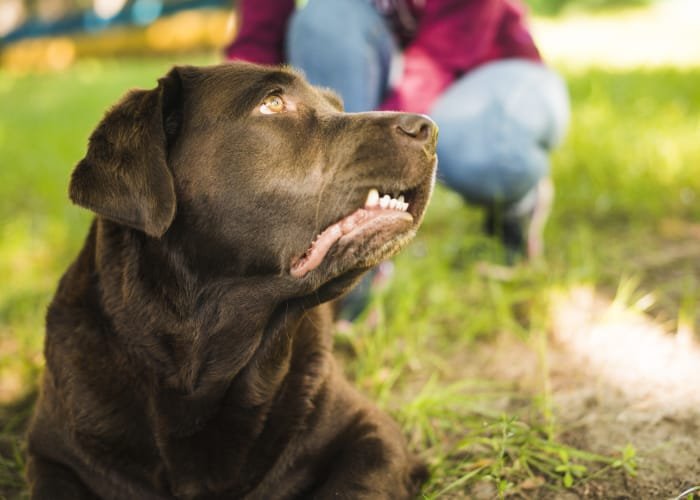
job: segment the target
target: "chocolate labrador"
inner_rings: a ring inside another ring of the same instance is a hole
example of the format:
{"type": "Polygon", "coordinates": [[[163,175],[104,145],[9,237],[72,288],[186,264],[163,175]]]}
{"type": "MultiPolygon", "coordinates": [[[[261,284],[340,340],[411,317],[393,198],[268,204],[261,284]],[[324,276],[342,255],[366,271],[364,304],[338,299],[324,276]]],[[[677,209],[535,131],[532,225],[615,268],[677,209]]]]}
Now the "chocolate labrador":
{"type": "Polygon", "coordinates": [[[344,113],[339,99],[328,90],[312,87],[291,69],[236,63],[210,67],[175,67],[152,90],[132,90],[108,112],[91,135],[86,155],[74,169],[69,188],[71,200],[97,214],[81,252],[61,280],[47,314],[46,364],[41,393],[28,434],[28,478],[34,499],[280,499],[297,498],[400,499],[415,496],[426,476],[426,468],[410,451],[397,425],[348,384],[331,354],[331,300],[341,295],[368,269],[399,250],[414,236],[432,192],[436,165],[436,125],[425,116],[399,113],[344,113]]]}

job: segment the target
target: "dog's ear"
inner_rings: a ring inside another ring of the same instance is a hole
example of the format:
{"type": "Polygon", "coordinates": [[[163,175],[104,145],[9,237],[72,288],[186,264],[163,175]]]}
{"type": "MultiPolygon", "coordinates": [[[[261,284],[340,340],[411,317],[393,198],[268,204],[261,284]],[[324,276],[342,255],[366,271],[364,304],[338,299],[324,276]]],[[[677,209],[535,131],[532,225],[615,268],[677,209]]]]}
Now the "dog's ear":
{"type": "Polygon", "coordinates": [[[168,141],[177,133],[181,116],[182,87],[178,69],[174,68],[164,77],[160,79],[157,88],[150,90],[134,90],[129,93],[107,113],[91,135],[86,156],[78,164],[72,173],[68,195],[74,203],[89,209],[102,216],[140,230],[154,237],[161,237],[173,221],[176,208],[176,199],[173,176],[167,164],[168,141]]]}

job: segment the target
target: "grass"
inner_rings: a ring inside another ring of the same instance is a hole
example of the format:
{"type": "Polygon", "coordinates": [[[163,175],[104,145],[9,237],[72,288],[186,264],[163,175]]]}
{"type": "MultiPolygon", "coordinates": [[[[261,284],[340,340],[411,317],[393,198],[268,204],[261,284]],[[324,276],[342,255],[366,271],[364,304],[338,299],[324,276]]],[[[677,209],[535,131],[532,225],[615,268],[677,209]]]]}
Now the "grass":
{"type": "Polygon", "coordinates": [[[642,6],[647,5],[654,0],[526,0],[526,3],[533,12],[539,15],[546,15],[551,16],[559,14],[563,11],[570,10],[582,10],[597,11],[605,9],[616,9],[633,6],[642,6]]]}
{"type": "MultiPolygon", "coordinates": [[[[443,188],[439,187],[418,239],[396,261],[395,278],[374,296],[370,315],[336,340],[353,381],[400,421],[413,446],[421,450],[432,466],[432,478],[424,490],[424,498],[453,498],[477,489],[498,496],[564,489],[614,474],[635,475],[635,443],[613,443],[605,455],[565,445],[552,408],[547,376],[548,294],[584,282],[632,304],[652,292],[656,299],[648,311],[671,330],[680,324],[696,332],[700,324],[694,308],[698,298],[700,269],[687,248],[688,235],[697,234],[700,206],[700,70],[661,70],[618,73],[595,70],[566,72],[573,100],[573,121],[567,143],[553,155],[553,175],[558,194],[554,213],[546,231],[547,255],[543,262],[513,267],[505,277],[489,271],[483,263],[499,264],[503,258],[499,244],[482,236],[480,213],[443,188]],[[502,335],[528,339],[538,347],[540,389],[534,394],[516,394],[510,384],[484,379],[469,369],[469,353],[502,335]]],[[[0,496],[15,497],[21,489],[21,434],[31,403],[23,397],[32,392],[42,367],[43,316],[56,282],[79,248],[91,216],[68,203],[66,191],[70,170],[83,155],[88,135],[106,108],[131,86],[151,87],[170,64],[167,60],[87,60],[60,74],[13,76],[0,72],[0,241],[0,453],[0,496]]]]}

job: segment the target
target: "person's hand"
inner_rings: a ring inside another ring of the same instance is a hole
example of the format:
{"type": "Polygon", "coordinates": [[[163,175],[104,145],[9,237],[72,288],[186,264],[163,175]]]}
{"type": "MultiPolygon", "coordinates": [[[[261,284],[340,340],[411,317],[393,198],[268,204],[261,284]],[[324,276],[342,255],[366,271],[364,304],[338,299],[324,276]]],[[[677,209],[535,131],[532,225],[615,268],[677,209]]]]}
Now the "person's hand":
{"type": "Polygon", "coordinates": [[[419,113],[428,113],[435,101],[454,80],[454,75],[437,64],[426,51],[413,47],[406,50],[403,60],[403,73],[397,84],[390,92],[384,102],[380,105],[379,110],[403,111],[419,113]]]}

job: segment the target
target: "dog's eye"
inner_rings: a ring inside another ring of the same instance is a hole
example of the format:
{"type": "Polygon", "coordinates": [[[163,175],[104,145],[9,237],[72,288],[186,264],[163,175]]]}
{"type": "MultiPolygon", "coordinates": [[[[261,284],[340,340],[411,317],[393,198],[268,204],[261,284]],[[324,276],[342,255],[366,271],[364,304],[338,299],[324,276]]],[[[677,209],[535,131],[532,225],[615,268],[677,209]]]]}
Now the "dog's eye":
{"type": "Polygon", "coordinates": [[[259,109],[261,113],[266,114],[271,114],[280,113],[285,111],[286,107],[285,103],[281,96],[276,94],[272,94],[264,99],[262,104],[259,109]]]}

